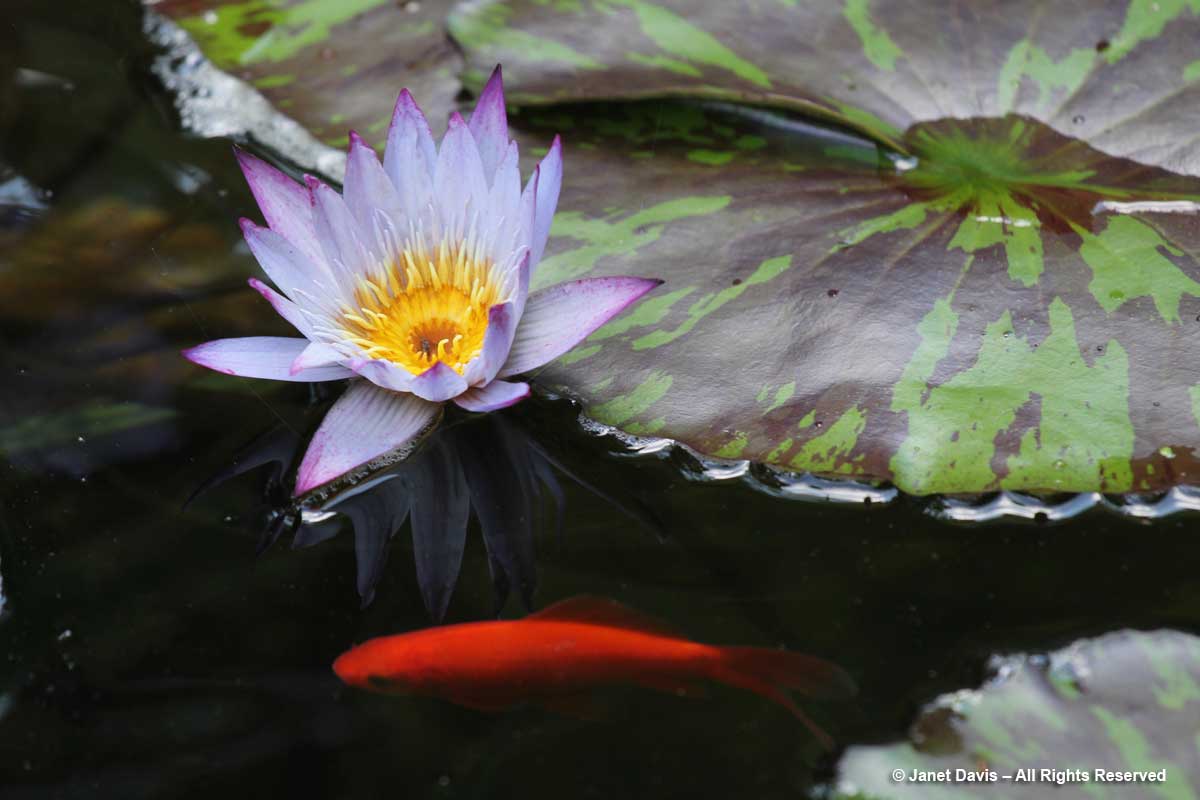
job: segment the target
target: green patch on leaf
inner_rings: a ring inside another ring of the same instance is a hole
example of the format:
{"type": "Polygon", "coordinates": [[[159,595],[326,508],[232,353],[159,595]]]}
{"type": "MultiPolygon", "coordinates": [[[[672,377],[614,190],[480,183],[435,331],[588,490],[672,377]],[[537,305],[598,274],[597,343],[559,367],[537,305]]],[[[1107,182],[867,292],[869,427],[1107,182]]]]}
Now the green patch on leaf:
{"type": "Polygon", "coordinates": [[[791,381],[778,389],[773,400],[764,413],[768,413],[780,407],[790,399],[794,395],[796,387],[796,381],[791,381]]]}
{"type": "Polygon", "coordinates": [[[207,13],[179,20],[180,24],[201,43],[209,57],[223,67],[240,66],[262,62],[281,62],[299,53],[307,47],[327,39],[334,27],[377,7],[388,4],[391,0],[304,0],[287,5],[261,0],[245,0],[220,6],[207,13]]]}
{"type": "Polygon", "coordinates": [[[559,363],[566,366],[580,362],[596,354],[602,349],[602,345],[597,344],[592,346],[578,347],[570,351],[559,358],[559,363]]]}
{"type": "Polygon", "coordinates": [[[657,240],[661,234],[665,224],[684,218],[712,214],[728,205],[732,197],[727,196],[685,197],[655,205],[616,221],[586,217],[580,212],[560,212],[555,216],[551,232],[552,236],[573,238],[587,243],[582,247],[557,254],[540,262],[533,283],[534,290],[578,277],[590,271],[602,256],[628,255],[657,240]]]}
{"type": "Polygon", "coordinates": [[[661,49],[678,59],[724,69],[760,87],[770,88],[771,82],[767,74],[758,67],[743,59],[706,31],[695,26],[685,18],[661,6],[639,0],[605,0],[609,3],[630,8],[636,13],[642,30],[661,49]]]}
{"type": "Polygon", "coordinates": [[[537,36],[508,25],[508,20],[511,10],[505,5],[487,4],[459,10],[451,14],[446,23],[449,30],[464,48],[495,48],[511,52],[521,53],[524,57],[546,62],[557,62],[583,70],[601,69],[603,65],[594,59],[578,52],[561,42],[537,36]]]}
{"type": "Polygon", "coordinates": [[[1126,491],[1132,484],[1131,459],[1134,435],[1128,407],[1129,367],[1125,350],[1114,340],[1090,367],[1079,350],[1071,311],[1061,299],[1055,298],[1049,309],[1050,334],[1038,345],[1015,335],[1009,311],[987,327],[975,364],[934,387],[928,383],[935,366],[947,354],[959,320],[948,300],[939,300],[920,326],[923,341],[894,391],[892,409],[908,414],[908,435],[893,458],[892,467],[898,485],[911,492],[978,492],[996,488],[1080,490],[1100,486],[1112,491],[1126,491]],[[1020,433],[1020,450],[1006,459],[1007,474],[999,477],[992,469],[998,436],[1020,433]],[[1019,411],[1032,402],[1039,421],[1020,432],[1010,430],[1019,411]]]}
{"type": "Polygon", "coordinates": [[[693,77],[701,77],[701,72],[691,64],[661,55],[649,56],[634,52],[629,52],[626,57],[633,62],[651,67],[664,69],[677,74],[693,77]]]}
{"type": "Polygon", "coordinates": [[[824,432],[812,438],[803,445],[797,455],[791,459],[790,466],[795,469],[819,473],[836,473],[852,474],[856,471],[854,464],[846,460],[855,447],[859,437],[866,425],[866,413],[857,406],[847,410],[824,432]]]}
{"type": "Polygon", "coordinates": [[[870,0],[845,0],[843,14],[860,39],[864,52],[869,60],[881,70],[894,71],[896,59],[903,54],[884,29],[879,28],[871,18],[869,6],[870,0]]]}
{"type": "Polygon", "coordinates": [[[1169,243],[1150,225],[1130,216],[1113,216],[1097,235],[1079,228],[1078,233],[1084,239],[1079,252],[1093,271],[1093,279],[1088,286],[1097,302],[1108,312],[1113,312],[1126,302],[1139,297],[1151,297],[1160,316],[1168,323],[1179,322],[1179,303],[1184,295],[1200,296],[1200,284],[1186,275],[1168,256],[1182,257],[1181,250],[1169,243]]]}
{"type": "Polygon", "coordinates": [[[748,435],[744,432],[738,432],[734,438],[714,452],[717,457],[733,459],[740,457],[748,443],[748,435]]]}
{"type": "Polygon", "coordinates": [[[1123,25],[1120,31],[1112,40],[1104,55],[1110,64],[1115,64],[1142,42],[1154,39],[1162,34],[1166,25],[1173,21],[1183,13],[1190,10],[1192,14],[1200,14],[1200,0],[1130,0],[1123,25]]]}
{"type": "Polygon", "coordinates": [[[699,149],[688,152],[688,159],[695,162],[711,166],[721,166],[729,163],[734,157],[734,153],[726,151],[719,151],[699,149]]]}
{"type": "Polygon", "coordinates": [[[1048,108],[1055,91],[1061,92],[1062,96],[1070,96],[1082,85],[1097,58],[1097,54],[1094,47],[1075,48],[1058,61],[1053,60],[1042,48],[1027,39],[1023,39],[1013,46],[1004,65],[999,72],[998,91],[998,105],[1002,111],[1012,110],[1022,79],[1028,77],[1036,83],[1039,93],[1036,107],[1040,109],[1048,108]]]}
{"type": "Polygon", "coordinates": [[[637,304],[600,328],[589,337],[589,341],[599,341],[623,334],[637,327],[651,327],[662,321],[675,303],[696,291],[695,287],[687,287],[664,294],[655,294],[637,304]]]}
{"type": "Polygon", "coordinates": [[[773,279],[791,266],[792,256],[780,256],[762,262],[752,275],[741,283],[702,297],[689,309],[687,319],[677,327],[669,331],[659,330],[645,335],[634,341],[633,345],[634,351],[658,347],[671,342],[689,332],[703,319],[739,297],[749,288],[773,279]]]}
{"type": "Polygon", "coordinates": [[[588,411],[592,417],[605,424],[618,426],[636,416],[643,414],[667,393],[673,382],[673,377],[659,371],[652,371],[640,385],[630,393],[616,397],[611,400],[591,407],[588,411]]]}

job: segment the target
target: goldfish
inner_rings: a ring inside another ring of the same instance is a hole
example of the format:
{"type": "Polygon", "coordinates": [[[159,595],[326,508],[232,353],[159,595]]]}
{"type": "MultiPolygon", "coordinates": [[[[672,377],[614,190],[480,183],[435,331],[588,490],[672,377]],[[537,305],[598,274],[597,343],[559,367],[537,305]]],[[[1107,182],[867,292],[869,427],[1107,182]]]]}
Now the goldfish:
{"type": "Polygon", "coordinates": [[[631,685],[687,696],[699,695],[704,682],[715,682],[756,693],[787,709],[830,750],[832,739],[799,709],[789,691],[820,699],[842,699],[856,692],[853,682],[840,667],[819,658],[771,648],[703,644],[679,636],[660,623],[614,601],[592,596],[579,596],[558,602],[522,619],[463,623],[370,639],[337,657],[332,670],[347,685],[376,691],[436,696],[476,710],[499,711],[532,702],[557,710],[572,710],[575,700],[596,688],[631,685]]]}

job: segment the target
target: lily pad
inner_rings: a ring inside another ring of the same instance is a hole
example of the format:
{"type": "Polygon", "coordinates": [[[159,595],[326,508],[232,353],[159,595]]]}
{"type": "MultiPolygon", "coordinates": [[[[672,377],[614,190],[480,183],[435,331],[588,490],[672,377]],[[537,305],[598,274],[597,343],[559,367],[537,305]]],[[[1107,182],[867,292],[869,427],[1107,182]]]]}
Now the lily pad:
{"type": "Polygon", "coordinates": [[[939,800],[979,797],[1032,798],[1056,797],[1189,798],[1200,796],[1200,757],[1196,721],[1200,716],[1200,639],[1183,633],[1122,631],[1075,643],[1048,656],[1017,656],[998,659],[992,664],[995,677],[979,691],[964,691],[939,698],[922,712],[907,743],[850,748],[840,762],[834,797],[939,800]],[[1117,773],[1140,774],[1142,779],[1118,781],[1117,773]]]}
{"type": "MultiPolygon", "coordinates": [[[[514,119],[526,154],[560,130],[567,145],[565,187],[538,285],[586,275],[639,274],[667,279],[665,287],[538,376],[581,397],[588,415],[629,432],[677,439],[708,455],[767,462],[796,470],[891,482],[916,494],[995,491],[1148,491],[1196,481],[1200,471],[1200,363],[1200,205],[1200,68],[1192,42],[1200,35],[1200,4],[1136,1],[1112,10],[1029,2],[1001,11],[981,3],[926,2],[916,6],[851,0],[840,6],[785,1],[696,5],[635,0],[515,0],[462,4],[450,16],[449,29],[467,54],[463,81],[470,87],[496,63],[503,62],[510,101],[526,105],[514,119]],[[796,118],[796,111],[837,123],[854,134],[821,131],[796,118]],[[650,97],[680,98],[679,103],[636,103],[650,97]]],[[[325,134],[329,125],[298,100],[347,109],[346,126],[386,119],[392,98],[409,76],[377,70],[355,77],[353,98],[327,92],[332,67],[311,56],[323,46],[352,52],[356,36],[383,36],[348,19],[300,46],[295,80],[264,90],[304,124],[325,134]]],[[[232,57],[193,23],[186,23],[221,64],[232,57]]],[[[434,110],[450,101],[449,85],[437,84],[422,101],[434,110]]]]}
{"type": "Polygon", "coordinates": [[[215,65],[258,88],[276,107],[299,120],[325,142],[342,146],[348,144],[347,131],[353,128],[369,138],[383,138],[393,104],[400,87],[408,87],[431,118],[442,121],[455,106],[462,56],[446,35],[443,22],[452,5],[448,0],[292,0],[164,0],[153,4],[154,10],[173,19],[195,39],[215,65]]]}

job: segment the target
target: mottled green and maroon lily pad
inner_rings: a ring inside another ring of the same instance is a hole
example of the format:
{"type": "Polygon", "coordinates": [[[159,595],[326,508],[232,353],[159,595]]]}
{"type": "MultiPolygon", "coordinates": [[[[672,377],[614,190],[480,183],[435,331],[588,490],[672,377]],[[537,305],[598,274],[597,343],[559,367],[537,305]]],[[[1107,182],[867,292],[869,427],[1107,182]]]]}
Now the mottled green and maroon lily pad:
{"type": "Polygon", "coordinates": [[[162,0],[151,7],[173,19],[194,38],[214,64],[258,88],[275,106],[304,124],[325,142],[342,146],[348,143],[347,131],[354,128],[369,139],[382,141],[395,97],[401,87],[408,87],[432,120],[444,121],[460,89],[461,55],[445,33],[444,20],[453,3],[448,0],[196,0],[162,0]]]}
{"type": "MultiPolygon", "coordinates": [[[[634,274],[665,278],[667,285],[538,376],[540,382],[578,394],[589,416],[630,432],[675,438],[706,454],[768,462],[791,469],[893,482],[909,492],[1158,490],[1200,477],[1200,178],[1200,2],[1133,2],[1108,8],[1058,3],[865,2],[805,3],[777,0],[693,4],[678,0],[493,0],[459,5],[447,25],[465,53],[464,84],[472,88],[496,62],[503,62],[510,101],[523,107],[512,119],[527,156],[561,130],[567,147],[563,196],[538,285],[586,275],[634,274]],[[869,140],[817,131],[797,120],[797,112],[836,123],[869,140]]],[[[329,123],[335,107],[344,126],[382,125],[399,84],[412,84],[433,118],[454,99],[451,81],[422,89],[417,77],[376,68],[350,78],[339,92],[320,48],[369,51],[406,4],[381,4],[322,26],[274,23],[267,33],[244,23],[209,37],[200,26],[212,4],[220,27],[232,8],[313,9],[330,5],[316,0],[278,5],[191,3],[185,26],[227,68],[237,59],[261,82],[259,55],[286,36],[295,79],[264,91],[329,141],[345,134],[329,123]]]]}
{"type": "Polygon", "coordinates": [[[1184,633],[1123,631],[1079,642],[1047,656],[1020,656],[1001,659],[994,664],[996,676],[979,691],[964,691],[941,697],[921,712],[907,741],[895,744],[851,747],[841,759],[834,797],[937,800],[980,798],[1189,798],[1200,797],[1200,742],[1196,720],[1200,718],[1200,639],[1184,633]],[[1166,781],[1102,781],[1095,771],[1156,773],[1166,781]],[[947,773],[949,778],[921,777],[921,773],[947,773]]]}

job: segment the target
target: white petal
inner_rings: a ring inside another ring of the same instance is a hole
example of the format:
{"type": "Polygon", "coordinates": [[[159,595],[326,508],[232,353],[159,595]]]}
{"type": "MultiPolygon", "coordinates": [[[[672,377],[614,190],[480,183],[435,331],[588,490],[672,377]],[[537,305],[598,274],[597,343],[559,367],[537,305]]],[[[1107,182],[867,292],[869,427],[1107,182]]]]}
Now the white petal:
{"type": "Polygon", "coordinates": [[[652,289],[661,284],[658,280],[628,277],[584,279],[555,285],[531,295],[517,329],[508,359],[498,374],[502,377],[522,373],[541,366],[565,353],[610,319],[652,289]]]}
{"type": "Polygon", "coordinates": [[[195,363],[226,374],[239,376],[298,382],[313,382],[334,380],[355,376],[352,371],[340,366],[329,366],[292,373],[291,368],[295,360],[309,344],[308,340],[301,338],[263,337],[247,337],[211,341],[183,351],[184,356],[195,363]]]}
{"type": "Polygon", "coordinates": [[[440,407],[409,394],[392,392],[382,389],[367,381],[353,382],[330,409],[314,436],[298,470],[295,494],[299,495],[328,482],[351,470],[401,447],[428,426],[440,407]]]}

